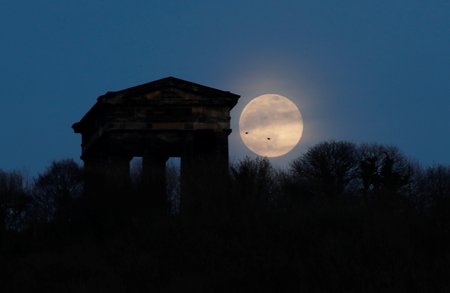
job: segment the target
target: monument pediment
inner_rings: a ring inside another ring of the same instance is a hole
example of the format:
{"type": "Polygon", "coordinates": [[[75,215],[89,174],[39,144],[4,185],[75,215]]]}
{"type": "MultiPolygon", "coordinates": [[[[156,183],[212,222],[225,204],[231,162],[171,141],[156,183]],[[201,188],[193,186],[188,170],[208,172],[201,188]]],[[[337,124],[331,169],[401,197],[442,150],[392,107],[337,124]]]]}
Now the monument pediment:
{"type": "Polygon", "coordinates": [[[99,97],[97,102],[110,104],[145,103],[156,103],[160,104],[175,103],[182,103],[187,100],[191,104],[196,101],[203,104],[218,104],[235,105],[239,96],[228,92],[187,81],[173,77],[169,77],[114,92],[109,92],[99,97]]]}
{"type": "MultiPolygon", "coordinates": [[[[184,111],[179,109],[191,109],[195,112],[195,107],[208,108],[226,108],[230,109],[235,106],[239,98],[239,95],[198,84],[173,77],[169,77],[117,91],[112,92],[108,92],[98,98],[96,103],[84,116],[79,122],[73,125],[75,132],[80,133],[87,127],[89,128],[96,123],[105,111],[110,113],[112,108],[119,109],[141,109],[145,108],[160,109],[165,109],[170,112],[172,108],[177,112],[184,111]]],[[[154,114],[158,113],[155,110],[154,114]]]]}

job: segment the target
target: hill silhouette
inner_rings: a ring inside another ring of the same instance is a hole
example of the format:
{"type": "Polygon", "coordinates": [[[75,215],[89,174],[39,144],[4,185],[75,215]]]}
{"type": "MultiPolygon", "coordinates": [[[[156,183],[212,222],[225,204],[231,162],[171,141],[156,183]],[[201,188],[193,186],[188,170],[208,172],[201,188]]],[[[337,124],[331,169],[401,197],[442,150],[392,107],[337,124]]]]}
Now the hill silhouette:
{"type": "MultiPolygon", "coordinates": [[[[293,292],[449,292],[450,285],[450,166],[437,165],[426,168],[407,158],[396,147],[373,144],[358,144],[342,141],[329,141],[315,145],[292,162],[287,170],[275,169],[266,158],[246,158],[230,165],[228,177],[216,179],[227,181],[225,185],[214,180],[193,182],[193,188],[198,198],[185,213],[172,194],[178,192],[179,174],[170,169],[167,174],[170,205],[178,206],[169,213],[161,213],[138,199],[144,195],[138,184],[128,190],[112,191],[99,197],[103,200],[93,205],[89,193],[83,191],[83,169],[71,159],[54,162],[28,185],[20,173],[0,171],[0,291],[8,292],[293,292]]],[[[202,172],[210,173],[214,166],[202,165],[202,172]]]]}

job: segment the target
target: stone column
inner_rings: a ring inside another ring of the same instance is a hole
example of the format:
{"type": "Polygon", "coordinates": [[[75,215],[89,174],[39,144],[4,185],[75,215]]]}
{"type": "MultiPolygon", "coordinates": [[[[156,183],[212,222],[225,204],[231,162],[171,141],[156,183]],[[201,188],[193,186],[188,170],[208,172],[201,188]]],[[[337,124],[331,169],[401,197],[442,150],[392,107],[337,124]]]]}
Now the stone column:
{"type": "Polygon", "coordinates": [[[214,159],[220,170],[217,171],[223,174],[227,174],[228,172],[229,163],[228,144],[228,137],[231,131],[230,129],[226,129],[221,131],[215,132],[215,145],[213,153],[214,159]]]}
{"type": "Polygon", "coordinates": [[[125,156],[115,156],[113,157],[104,155],[101,151],[83,158],[84,162],[85,176],[85,189],[89,203],[88,207],[87,216],[93,221],[92,223],[99,231],[115,227],[121,223],[123,219],[127,219],[125,205],[126,201],[129,197],[130,188],[129,165],[130,158],[125,156]]]}
{"type": "Polygon", "coordinates": [[[109,156],[107,167],[105,171],[107,175],[105,184],[106,189],[110,190],[114,192],[130,192],[130,168],[129,163],[131,159],[129,156],[109,156]]]}
{"type": "Polygon", "coordinates": [[[84,165],[85,192],[89,195],[90,198],[99,196],[103,193],[103,189],[106,183],[106,178],[105,169],[107,165],[107,161],[106,158],[99,156],[91,156],[87,157],[83,157],[84,165]]]}

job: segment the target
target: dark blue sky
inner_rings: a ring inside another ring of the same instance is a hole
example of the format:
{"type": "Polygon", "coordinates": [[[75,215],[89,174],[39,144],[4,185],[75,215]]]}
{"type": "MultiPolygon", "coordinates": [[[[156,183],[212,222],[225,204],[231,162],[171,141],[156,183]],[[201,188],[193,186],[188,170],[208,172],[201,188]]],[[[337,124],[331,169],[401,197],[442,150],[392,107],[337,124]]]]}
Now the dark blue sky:
{"type": "Polygon", "coordinates": [[[309,147],[321,141],[333,139],[361,142],[374,142],[398,146],[405,154],[425,164],[450,163],[450,0],[312,1],[251,1],[239,0],[217,1],[181,1],[52,0],[29,1],[13,0],[0,3],[0,131],[0,168],[25,170],[33,174],[43,170],[52,160],[70,157],[78,158],[80,154],[80,137],[72,132],[71,126],[95,103],[97,97],[107,91],[118,90],[168,76],[173,76],[240,94],[243,98],[232,113],[234,131],[230,137],[230,158],[235,160],[252,153],[245,149],[239,137],[237,120],[242,109],[252,97],[268,92],[277,93],[290,97],[301,109],[305,125],[304,136],[299,146],[287,156],[273,162],[279,165],[297,157],[309,147]]]}

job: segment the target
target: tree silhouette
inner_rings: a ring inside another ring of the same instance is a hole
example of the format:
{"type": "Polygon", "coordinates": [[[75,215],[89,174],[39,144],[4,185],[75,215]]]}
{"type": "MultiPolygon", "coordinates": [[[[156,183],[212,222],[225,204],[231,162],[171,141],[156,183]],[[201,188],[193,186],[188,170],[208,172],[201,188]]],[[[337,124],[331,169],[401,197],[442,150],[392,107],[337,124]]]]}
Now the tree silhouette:
{"type": "MultiPolygon", "coordinates": [[[[450,291],[450,261],[450,166],[439,165],[423,168],[411,162],[395,147],[373,144],[357,145],[349,142],[331,141],[318,144],[292,162],[289,170],[276,170],[267,158],[246,158],[231,165],[228,177],[218,176],[205,183],[203,179],[216,168],[207,162],[186,178],[192,183],[187,204],[195,205],[191,213],[173,213],[163,216],[143,217],[134,222],[133,197],[133,190],[119,194],[123,217],[112,212],[107,202],[97,206],[116,219],[95,229],[85,226],[74,233],[73,217],[88,210],[89,205],[78,207],[83,185],[80,167],[71,160],[56,161],[35,179],[32,191],[27,190],[22,174],[0,171],[0,220],[2,224],[0,247],[0,292],[78,292],[82,291],[135,292],[148,291],[165,292],[192,291],[225,292],[444,292],[450,291]],[[96,235],[103,229],[109,229],[101,238],[96,235]],[[33,229],[36,221],[42,229],[33,229]],[[22,219],[29,219],[25,226],[22,219]]],[[[177,192],[180,183],[179,174],[172,165],[166,168],[168,194],[177,192]]],[[[143,205],[140,210],[147,215],[152,210],[143,205]]],[[[110,195],[106,191],[100,198],[106,202],[110,195]]]]}
{"type": "Polygon", "coordinates": [[[0,234],[1,234],[8,230],[18,231],[22,228],[24,216],[29,199],[26,194],[26,189],[23,176],[17,172],[8,172],[0,170],[0,234]]]}
{"type": "Polygon", "coordinates": [[[232,165],[230,169],[235,189],[234,191],[239,195],[239,200],[252,202],[253,204],[270,200],[273,191],[274,183],[274,169],[267,158],[260,158],[252,159],[246,156],[244,159],[232,165]]]}
{"type": "Polygon", "coordinates": [[[414,177],[415,167],[396,147],[379,145],[380,144],[364,144],[358,147],[359,153],[359,163],[357,175],[361,190],[364,195],[378,198],[381,196],[396,196],[405,195],[407,190],[411,185],[414,177]]]}
{"type": "Polygon", "coordinates": [[[436,165],[425,169],[420,178],[420,183],[417,191],[422,209],[425,209],[429,213],[431,213],[438,218],[445,221],[450,221],[450,166],[436,165]]]}
{"type": "Polygon", "coordinates": [[[66,159],[52,162],[45,172],[37,176],[35,180],[32,191],[33,203],[35,204],[34,211],[36,212],[35,216],[37,221],[43,223],[48,223],[52,221],[68,222],[72,221],[74,200],[78,199],[82,195],[83,189],[83,182],[82,169],[73,159],[66,159]]]}
{"type": "Polygon", "coordinates": [[[330,141],[322,143],[312,147],[302,156],[294,160],[291,164],[291,169],[298,182],[306,185],[306,189],[313,193],[322,197],[333,198],[348,191],[355,176],[355,172],[357,169],[357,148],[353,143],[347,142],[330,141]]]}
{"type": "Polygon", "coordinates": [[[168,162],[166,166],[166,189],[168,198],[169,206],[169,210],[171,214],[178,214],[180,211],[181,200],[180,171],[180,167],[173,163],[168,162]]]}

